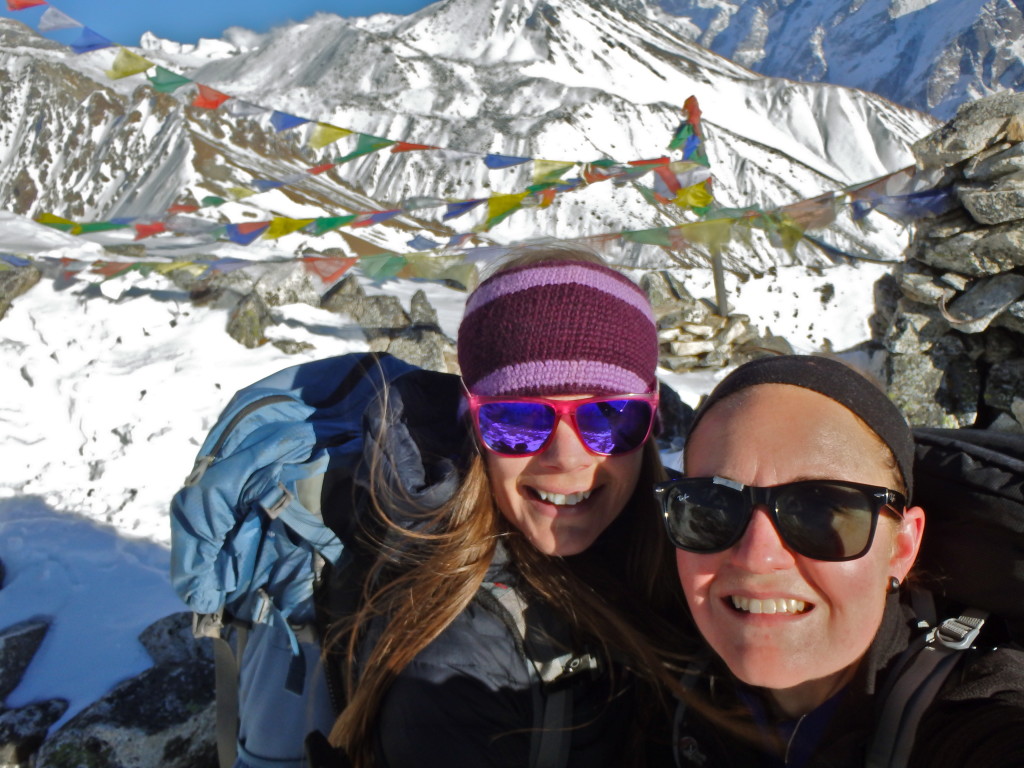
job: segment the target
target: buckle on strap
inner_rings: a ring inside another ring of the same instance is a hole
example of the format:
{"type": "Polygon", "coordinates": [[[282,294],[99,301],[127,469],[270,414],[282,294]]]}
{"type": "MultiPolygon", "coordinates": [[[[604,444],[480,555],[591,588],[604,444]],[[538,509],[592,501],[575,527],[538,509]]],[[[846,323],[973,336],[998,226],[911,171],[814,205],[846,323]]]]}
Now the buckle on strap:
{"type": "Polygon", "coordinates": [[[222,606],[214,613],[193,613],[192,630],[194,638],[210,637],[211,638],[221,638],[224,625],[224,610],[222,606]]]}
{"type": "Polygon", "coordinates": [[[966,610],[958,617],[945,620],[929,634],[928,642],[937,642],[952,650],[962,650],[972,646],[985,622],[988,612],[972,608],[966,610]]]}

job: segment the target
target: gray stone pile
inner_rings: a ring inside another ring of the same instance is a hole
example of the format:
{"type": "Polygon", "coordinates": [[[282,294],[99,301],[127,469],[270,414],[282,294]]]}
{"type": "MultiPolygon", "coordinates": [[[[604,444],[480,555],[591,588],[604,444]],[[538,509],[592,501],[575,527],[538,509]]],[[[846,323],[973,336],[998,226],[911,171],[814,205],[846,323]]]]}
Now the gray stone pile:
{"type": "MultiPolygon", "coordinates": [[[[134,678],[124,681],[48,735],[49,729],[67,712],[68,702],[58,699],[31,703],[13,710],[0,705],[0,767],[15,768],[217,768],[214,721],[214,673],[212,655],[208,646],[192,638],[191,614],[183,613],[163,618],[146,629],[139,638],[153,660],[153,666],[134,678]]],[[[27,621],[0,631],[0,703],[16,689],[50,628],[45,621],[27,621]]],[[[74,659],[68,659],[68,678],[75,676],[74,659]]]]}
{"type": "Polygon", "coordinates": [[[759,333],[748,317],[740,314],[721,315],[711,304],[693,297],[678,278],[668,271],[654,271],[643,274],[640,284],[651,300],[659,330],[661,365],[673,371],[686,371],[698,369],[717,368],[738,364],[763,354],[775,352],[789,353],[793,350],[786,340],[772,335],[759,333]]]}
{"type": "Polygon", "coordinates": [[[915,144],[914,151],[920,169],[946,171],[945,183],[953,186],[956,204],[947,213],[919,223],[904,263],[895,271],[892,289],[878,301],[880,338],[887,352],[887,376],[891,393],[913,424],[937,426],[989,426],[1018,431],[1024,428],[1024,156],[1024,94],[1005,93],[965,105],[949,124],[915,144]]]}

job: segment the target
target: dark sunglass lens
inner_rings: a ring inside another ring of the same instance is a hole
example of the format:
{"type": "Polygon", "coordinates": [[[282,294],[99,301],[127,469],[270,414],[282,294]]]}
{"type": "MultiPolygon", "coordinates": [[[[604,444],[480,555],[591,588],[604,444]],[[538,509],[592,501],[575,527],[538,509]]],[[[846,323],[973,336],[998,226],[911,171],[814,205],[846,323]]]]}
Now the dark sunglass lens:
{"type": "Polygon", "coordinates": [[[749,507],[740,493],[733,489],[705,480],[683,481],[669,488],[664,497],[663,504],[668,522],[669,532],[675,546],[695,552],[718,552],[730,546],[741,534],[749,518],[749,507]]]}
{"type": "Polygon", "coordinates": [[[615,399],[586,403],[576,409],[576,422],[582,439],[590,449],[598,453],[612,455],[631,451],[641,446],[649,431],[652,420],[652,407],[650,401],[642,400],[615,399]]]}
{"type": "Polygon", "coordinates": [[[496,402],[483,404],[479,407],[478,420],[481,437],[486,446],[497,453],[516,455],[535,452],[542,446],[552,432],[555,422],[555,413],[552,408],[542,403],[522,402],[496,402]]]}
{"type": "Polygon", "coordinates": [[[874,502],[862,490],[821,482],[795,485],[782,491],[775,504],[782,535],[793,550],[808,557],[823,560],[838,560],[851,559],[863,554],[870,545],[874,502]]]}

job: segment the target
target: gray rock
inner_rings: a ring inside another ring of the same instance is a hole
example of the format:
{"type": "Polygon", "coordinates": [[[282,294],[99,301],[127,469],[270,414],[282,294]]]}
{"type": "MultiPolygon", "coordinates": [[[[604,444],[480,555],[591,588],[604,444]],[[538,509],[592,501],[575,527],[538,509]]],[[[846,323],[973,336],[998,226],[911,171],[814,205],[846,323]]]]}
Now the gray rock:
{"type": "Polygon", "coordinates": [[[1001,93],[977,101],[966,103],[960,107],[954,119],[934,133],[918,141],[912,148],[919,165],[924,168],[935,168],[959,163],[1002,141],[1011,119],[1018,115],[1024,115],[1024,94],[1010,93],[1001,93]]]}
{"type": "Polygon", "coordinates": [[[439,329],[439,322],[436,310],[431,305],[424,291],[421,289],[415,292],[410,302],[410,310],[409,315],[411,324],[415,326],[427,326],[432,328],[439,329]]]}
{"type": "Polygon", "coordinates": [[[215,736],[214,673],[212,663],[202,661],[189,664],[165,664],[156,666],[117,686],[105,696],[75,716],[44,743],[37,756],[36,768],[217,768],[215,736]]]}
{"type": "Polygon", "coordinates": [[[943,285],[933,271],[918,266],[914,263],[908,263],[900,275],[900,287],[904,295],[913,301],[925,304],[934,305],[943,304],[952,299],[958,291],[948,285],[943,285]]]}
{"type": "Polygon", "coordinates": [[[301,303],[316,307],[321,305],[320,291],[321,287],[320,279],[305,268],[301,263],[290,262],[271,265],[265,269],[257,280],[253,289],[259,296],[267,307],[281,306],[301,303]]]}
{"type": "Polygon", "coordinates": [[[1016,333],[1024,335],[1024,301],[1019,301],[1010,305],[993,323],[1016,333]]]}
{"type": "Polygon", "coordinates": [[[49,629],[49,623],[41,620],[31,620],[15,624],[0,632],[0,702],[4,702],[20,683],[26,670],[44,639],[49,629]]]}
{"type": "Polygon", "coordinates": [[[983,182],[996,180],[1000,177],[1024,171],[1024,143],[1014,143],[997,147],[995,152],[987,152],[977,155],[968,162],[964,169],[964,177],[972,181],[983,182]]]}
{"type": "Polygon", "coordinates": [[[988,405],[1004,412],[1012,414],[1015,401],[1021,398],[1022,392],[1021,382],[1024,382],[1024,358],[1018,358],[993,365],[989,370],[984,393],[984,402],[988,405]]]}
{"type": "Polygon", "coordinates": [[[315,345],[311,343],[287,339],[276,339],[270,342],[273,346],[286,354],[299,354],[305,352],[310,351],[315,349],[315,345]]]}
{"type": "Polygon", "coordinates": [[[34,286],[42,278],[42,272],[34,266],[26,266],[24,267],[16,267],[0,271],[0,320],[2,320],[15,298],[22,295],[34,286]]]}
{"type": "Polygon", "coordinates": [[[974,257],[986,274],[1005,271],[1024,265],[1024,225],[1020,223],[1013,225],[992,226],[976,244],[974,248],[974,257]]]}
{"type": "Polygon", "coordinates": [[[889,354],[887,361],[887,377],[889,397],[900,407],[911,424],[923,426],[957,427],[973,425],[976,421],[981,397],[981,375],[975,360],[975,348],[968,345],[968,338],[951,331],[916,351],[900,354],[889,354]]]}
{"type": "Polygon", "coordinates": [[[323,295],[320,302],[321,307],[333,312],[352,314],[350,308],[355,300],[360,300],[366,296],[365,292],[355,275],[346,275],[323,295]]]}
{"type": "Polygon", "coordinates": [[[922,238],[916,240],[911,252],[912,258],[938,270],[944,270],[974,277],[989,274],[988,265],[979,260],[975,253],[977,245],[988,233],[986,229],[982,228],[962,232],[944,239],[922,238]]]}
{"type": "Polygon", "coordinates": [[[648,295],[657,317],[676,311],[679,304],[691,304],[695,301],[692,296],[682,283],[669,272],[661,270],[644,273],[639,282],[640,286],[648,295]]]}
{"type": "Polygon", "coordinates": [[[1024,189],[997,189],[964,185],[957,189],[958,198],[976,222],[988,225],[1002,224],[1024,218],[1024,189]]]}
{"type": "Polygon", "coordinates": [[[358,324],[365,329],[378,330],[389,332],[396,332],[410,325],[410,318],[403,308],[398,298],[387,295],[372,295],[352,304],[351,314],[358,324]]]}
{"type": "Polygon", "coordinates": [[[891,354],[913,354],[927,351],[940,339],[949,332],[950,327],[937,308],[904,299],[898,302],[895,314],[883,340],[884,345],[891,354]]]}
{"type": "Polygon", "coordinates": [[[947,319],[954,328],[965,333],[977,333],[985,330],[994,319],[1024,295],[1024,276],[1012,273],[1004,273],[978,280],[948,306],[947,319]]]}
{"type": "Polygon", "coordinates": [[[1014,358],[1024,357],[1024,336],[1001,327],[991,327],[982,335],[983,345],[983,351],[979,359],[986,365],[1001,363],[1014,358]]]}
{"type": "Polygon", "coordinates": [[[36,702],[15,710],[0,710],[0,766],[13,766],[30,765],[31,759],[45,739],[50,726],[62,717],[68,708],[68,701],[55,699],[43,702],[36,702]]]}
{"type": "Polygon", "coordinates": [[[139,635],[139,639],[156,665],[177,663],[179,664],[213,660],[212,649],[208,640],[195,638],[192,631],[192,613],[180,612],[161,618],[148,627],[139,635]]]}
{"type": "Polygon", "coordinates": [[[422,327],[411,327],[402,331],[396,336],[389,339],[387,345],[380,351],[386,351],[396,357],[425,369],[443,372],[455,372],[450,366],[450,362],[455,356],[454,344],[445,336],[438,331],[422,327]]]}
{"type": "Polygon", "coordinates": [[[228,334],[238,342],[249,348],[254,348],[260,346],[266,342],[266,329],[273,321],[269,310],[257,293],[250,293],[241,299],[229,316],[227,327],[228,334]]]}

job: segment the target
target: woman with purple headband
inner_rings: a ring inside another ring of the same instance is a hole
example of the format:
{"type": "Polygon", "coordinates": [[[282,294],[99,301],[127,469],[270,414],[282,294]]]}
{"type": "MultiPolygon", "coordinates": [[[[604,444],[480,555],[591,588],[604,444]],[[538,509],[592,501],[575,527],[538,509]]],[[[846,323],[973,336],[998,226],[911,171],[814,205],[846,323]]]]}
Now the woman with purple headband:
{"type": "MultiPolygon", "coordinates": [[[[903,707],[883,706],[879,692],[889,689],[898,670],[924,668],[905,664],[923,633],[917,621],[927,616],[930,597],[905,585],[922,540],[926,512],[912,504],[914,449],[912,432],[898,409],[876,385],[837,359],[791,355],[758,359],[737,368],[718,385],[696,413],[685,448],[685,476],[657,487],[668,533],[676,547],[677,570],[694,622],[712,651],[702,672],[691,676],[689,704],[677,711],[676,752],[678,768],[888,768],[892,766],[966,768],[1015,768],[1024,765],[1024,653],[1009,647],[964,651],[951,674],[923,709],[917,726],[896,739],[899,724],[911,717],[903,707]],[[706,717],[711,708],[726,714],[729,728],[706,717]]],[[[920,654],[943,658],[935,646],[920,654]]]]}
{"type": "MultiPolygon", "coordinates": [[[[510,766],[614,766],[658,764],[655,722],[668,723],[660,698],[665,659],[658,649],[678,647],[678,617],[685,610],[650,485],[665,478],[652,433],[658,407],[658,337],[650,302],[633,282],[586,253],[548,249],[521,256],[485,279],[469,298],[457,338],[461,381],[442,398],[434,385],[412,388],[404,376],[388,393],[379,412],[367,414],[375,435],[366,457],[370,475],[360,488],[377,514],[377,529],[364,534],[378,551],[352,620],[340,624],[332,658],[345,675],[348,703],[329,737],[357,766],[510,766]]],[[[666,736],[661,754],[671,762],[666,736]]]]}

